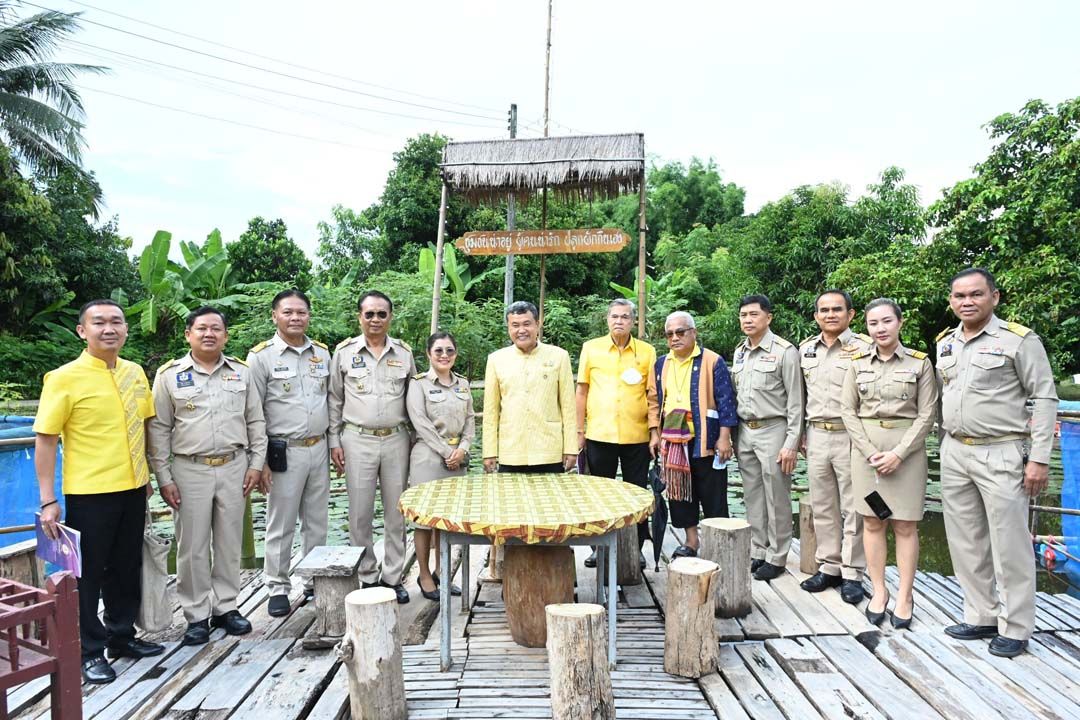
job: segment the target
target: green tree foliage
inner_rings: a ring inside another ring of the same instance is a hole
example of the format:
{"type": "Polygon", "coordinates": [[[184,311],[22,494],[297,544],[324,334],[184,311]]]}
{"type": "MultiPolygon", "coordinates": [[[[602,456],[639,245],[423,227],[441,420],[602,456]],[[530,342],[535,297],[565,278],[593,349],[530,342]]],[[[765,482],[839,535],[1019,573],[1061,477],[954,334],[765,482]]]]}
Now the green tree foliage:
{"type": "Polygon", "coordinates": [[[389,269],[390,264],[386,239],[368,213],[358,213],[339,204],[332,209],[333,222],[319,222],[317,227],[319,235],[319,246],[317,252],[320,264],[318,275],[320,281],[329,284],[336,284],[351,273],[356,282],[362,282],[371,276],[389,269]]]}
{"type": "Polygon", "coordinates": [[[236,279],[240,282],[280,282],[304,290],[310,288],[312,264],[301,249],[288,235],[286,224],[280,219],[268,221],[259,216],[249,220],[247,230],[235,241],[225,246],[228,259],[236,279]]]}
{"type": "Polygon", "coordinates": [[[1080,266],[1076,261],[1080,223],[1080,97],[1052,107],[1039,100],[1030,101],[1019,112],[1000,115],[986,126],[994,145],[987,159],[974,167],[974,177],[957,183],[929,208],[935,225],[941,228],[934,240],[934,259],[955,268],[971,264],[983,265],[995,273],[1003,293],[1002,316],[1033,328],[1045,340],[1052,362],[1059,371],[1080,367],[1080,319],[1076,311],[1080,294],[1080,266]]]}
{"type": "Polygon", "coordinates": [[[47,11],[24,18],[16,18],[15,3],[10,0],[0,0],[0,135],[18,158],[32,171],[52,176],[63,170],[73,173],[96,190],[95,200],[100,199],[100,190],[90,175],[81,168],[82,131],[85,114],[81,98],[74,84],[79,75],[102,73],[105,69],[97,66],[53,62],[51,57],[65,39],[79,28],[78,14],[47,11]]]}

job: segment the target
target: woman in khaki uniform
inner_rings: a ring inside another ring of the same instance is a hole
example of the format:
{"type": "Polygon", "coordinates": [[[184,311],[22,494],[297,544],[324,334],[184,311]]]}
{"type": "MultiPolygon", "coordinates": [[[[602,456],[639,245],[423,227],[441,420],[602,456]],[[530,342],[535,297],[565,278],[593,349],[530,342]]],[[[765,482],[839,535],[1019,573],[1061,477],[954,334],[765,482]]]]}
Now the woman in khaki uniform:
{"type": "MultiPolygon", "coordinates": [[[[451,334],[438,331],[429,337],[427,343],[428,371],[416,375],[409,385],[406,402],[407,411],[418,438],[411,450],[409,487],[451,476],[465,474],[468,464],[468,452],[475,435],[474,407],[468,380],[452,372],[457,352],[456,342],[451,334]]],[[[419,568],[419,584],[422,595],[431,600],[438,600],[438,552],[434,576],[429,568],[429,550],[438,543],[438,532],[424,528],[415,528],[414,539],[419,568]]],[[[452,586],[452,594],[460,594],[460,590],[452,586]]]]}
{"type": "Polygon", "coordinates": [[[938,394],[933,368],[925,353],[904,348],[898,340],[903,323],[901,309],[893,300],[876,298],[865,309],[867,332],[875,342],[871,349],[855,356],[845,378],[841,401],[841,415],[852,442],[852,479],[856,510],[865,517],[863,538],[867,572],[873,584],[873,594],[866,608],[866,616],[875,626],[884,620],[889,598],[884,576],[887,550],[886,528],[891,524],[896,545],[896,556],[900,579],[891,621],[895,629],[910,628],[913,606],[912,590],[919,552],[916,523],[922,519],[927,475],[925,439],[933,424],[938,394]],[[875,491],[891,511],[888,521],[880,519],[864,498],[875,491]]]}

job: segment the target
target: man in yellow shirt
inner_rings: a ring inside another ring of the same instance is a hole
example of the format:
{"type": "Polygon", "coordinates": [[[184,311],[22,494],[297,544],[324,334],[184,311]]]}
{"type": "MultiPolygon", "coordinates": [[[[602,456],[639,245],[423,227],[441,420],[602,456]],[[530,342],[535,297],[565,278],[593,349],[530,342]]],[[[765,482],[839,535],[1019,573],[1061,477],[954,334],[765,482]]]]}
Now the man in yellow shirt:
{"type": "MultiPolygon", "coordinates": [[[[652,345],[630,336],[636,313],[634,303],[625,299],[616,299],[609,304],[607,313],[608,335],[583,343],[579,360],[577,402],[578,448],[585,450],[590,474],[614,479],[621,463],[623,480],[647,488],[649,462],[660,446],[659,413],[653,368],[657,353],[652,345]]],[[[648,535],[648,520],[638,525],[639,546],[648,535]]],[[[595,567],[595,552],[585,560],[586,567],[595,567]]]]}
{"type": "Polygon", "coordinates": [[[155,414],[149,386],[141,367],[118,357],[128,334],[123,310],[112,300],[96,300],[82,306],[77,331],[88,347],[77,359],[46,374],[35,423],[35,467],[41,499],[41,521],[47,537],[55,538],[61,513],[53,482],[58,442],[63,437],[62,489],[66,502],[66,524],[81,533],[82,575],[78,582],[83,678],[88,683],[107,683],[115,679],[115,673],[103,656],[107,647],[111,657],[145,657],[163,653],[164,646],[136,639],[134,623],[141,599],[140,588],[143,537],[149,476],[145,446],[145,421],[155,414]],[[99,598],[104,600],[104,625],[98,617],[99,598]]]}
{"type": "Polygon", "coordinates": [[[549,473],[567,471],[575,464],[577,452],[575,388],[569,356],[565,349],[539,342],[540,325],[536,305],[520,300],[510,305],[505,316],[512,345],[492,353],[488,356],[485,378],[483,428],[483,455],[485,472],[549,473]]]}

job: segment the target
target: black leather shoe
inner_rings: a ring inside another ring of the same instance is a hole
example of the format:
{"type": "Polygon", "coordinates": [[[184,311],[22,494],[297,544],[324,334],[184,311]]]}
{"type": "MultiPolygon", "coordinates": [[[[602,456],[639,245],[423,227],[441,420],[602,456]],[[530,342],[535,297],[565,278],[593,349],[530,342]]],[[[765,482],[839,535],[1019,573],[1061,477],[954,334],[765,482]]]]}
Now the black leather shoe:
{"type": "Polygon", "coordinates": [[[647,564],[646,560],[645,559],[642,555],[639,559],[639,563],[640,569],[644,570],[646,568],[647,564]]]}
{"type": "Polygon", "coordinates": [[[891,614],[890,619],[893,628],[898,630],[905,629],[910,629],[913,617],[914,606],[914,602],[912,602],[911,614],[906,618],[902,618],[896,615],[895,611],[891,614]]]}
{"type": "Polygon", "coordinates": [[[159,655],[164,652],[164,646],[156,643],[152,643],[142,640],[133,638],[123,643],[115,645],[107,646],[107,653],[109,657],[114,659],[122,657],[142,658],[159,655]]]}
{"type": "Polygon", "coordinates": [[[800,587],[805,591],[812,593],[816,593],[821,592],[829,588],[840,586],[844,580],[840,576],[832,575],[820,571],[800,583],[800,587]]]}
{"type": "Polygon", "coordinates": [[[758,580],[767,581],[778,578],[784,574],[785,568],[781,566],[771,564],[767,562],[764,562],[753,574],[754,579],[758,580]]]}
{"type": "Polygon", "coordinates": [[[588,568],[595,568],[597,564],[596,553],[595,549],[590,554],[584,561],[584,566],[588,568]]]}
{"type": "Polygon", "coordinates": [[[313,587],[311,588],[305,588],[304,592],[304,596],[305,602],[309,602],[315,599],[315,591],[313,587]]]}
{"type": "Polygon", "coordinates": [[[381,586],[393,589],[396,595],[396,599],[399,604],[406,604],[411,600],[408,592],[401,583],[394,585],[390,585],[386,583],[380,582],[381,586]]]}
{"type": "Polygon", "coordinates": [[[755,573],[764,563],[765,565],[765,560],[761,559],[752,559],[750,567],[751,573],[755,573]]]}
{"type": "Polygon", "coordinates": [[[382,583],[374,582],[374,583],[363,581],[361,585],[362,589],[367,589],[382,586],[382,583]]]}
{"type": "Polygon", "coordinates": [[[859,581],[846,579],[841,582],[840,593],[843,601],[850,604],[856,605],[862,601],[866,596],[863,586],[859,581]]]}
{"type": "Polygon", "coordinates": [[[697,557],[697,551],[693,548],[687,545],[679,545],[673,552],[671,556],[672,560],[683,557],[697,557]]]}
{"type": "Polygon", "coordinates": [[[83,661],[82,666],[82,674],[84,682],[92,684],[102,684],[109,683],[115,680],[116,676],[115,672],[102,655],[83,661]]]}
{"type": "Polygon", "coordinates": [[[282,617],[289,614],[291,606],[287,595],[274,595],[269,598],[267,609],[268,614],[273,617],[282,617]]]}
{"type": "Polygon", "coordinates": [[[1015,657],[1023,653],[1027,648],[1028,644],[1028,640],[1018,640],[1004,637],[999,635],[990,641],[989,652],[995,656],[1009,658],[1015,657]]]}
{"type": "Polygon", "coordinates": [[[201,621],[190,623],[181,640],[181,645],[186,646],[190,646],[206,644],[209,639],[209,620],[201,621]]]}
{"type": "Polygon", "coordinates": [[[987,638],[992,638],[997,636],[997,626],[991,625],[978,626],[965,623],[960,623],[955,625],[949,626],[944,629],[945,633],[954,638],[962,640],[973,640],[987,638]]]}
{"type": "Polygon", "coordinates": [[[210,621],[211,628],[223,628],[227,635],[243,635],[252,632],[252,626],[250,622],[240,614],[239,610],[232,610],[220,615],[213,615],[210,621]]]}

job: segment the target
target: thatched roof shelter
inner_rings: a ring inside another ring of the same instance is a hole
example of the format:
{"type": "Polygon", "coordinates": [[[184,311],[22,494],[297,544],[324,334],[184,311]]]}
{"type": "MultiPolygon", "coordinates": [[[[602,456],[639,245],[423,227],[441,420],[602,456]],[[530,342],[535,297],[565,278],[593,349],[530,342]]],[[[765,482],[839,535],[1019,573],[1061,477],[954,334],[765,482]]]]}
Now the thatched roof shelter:
{"type": "Polygon", "coordinates": [[[604,199],[638,191],[644,179],[645,162],[643,133],[570,136],[447,143],[441,165],[443,179],[450,191],[463,196],[471,203],[498,203],[512,192],[523,203],[535,192],[545,188],[562,198],[604,199]]]}

